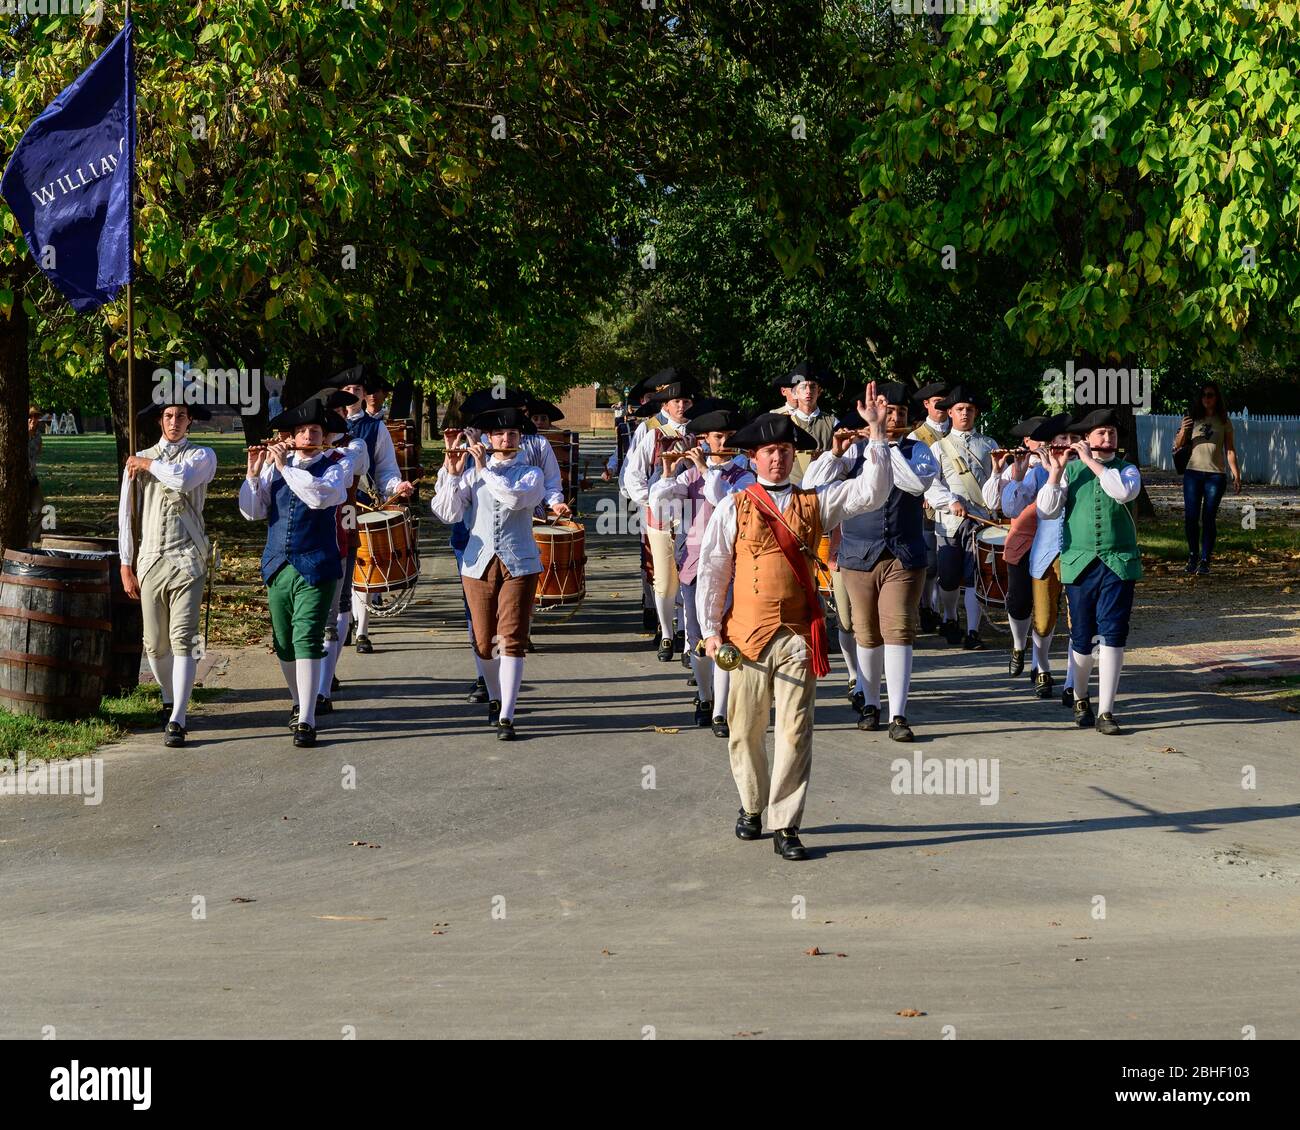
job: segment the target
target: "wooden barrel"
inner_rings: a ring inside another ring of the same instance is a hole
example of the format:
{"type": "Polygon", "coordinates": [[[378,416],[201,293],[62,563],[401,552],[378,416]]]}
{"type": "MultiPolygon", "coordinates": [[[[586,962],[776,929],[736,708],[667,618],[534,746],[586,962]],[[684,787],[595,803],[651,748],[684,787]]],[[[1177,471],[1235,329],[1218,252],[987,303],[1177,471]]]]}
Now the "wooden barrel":
{"type": "Polygon", "coordinates": [[[579,459],[579,433],[560,429],[549,429],[538,432],[549,442],[556,457],[560,473],[562,488],[566,500],[577,498],[581,474],[579,459]]]}
{"type": "Polygon", "coordinates": [[[46,719],[73,719],[94,714],[103,696],[111,651],[110,590],[107,559],[67,557],[57,550],[35,549],[23,552],[6,549],[0,573],[0,705],[14,712],[46,719]]]}
{"type": "Polygon", "coordinates": [[[105,695],[127,695],[139,685],[143,653],[143,622],[141,601],[128,597],[122,584],[117,539],[112,538],[45,535],[41,540],[42,549],[56,549],[68,557],[103,557],[108,563],[109,573],[112,632],[112,643],[105,695]]]}
{"type": "Polygon", "coordinates": [[[386,420],[385,425],[393,441],[397,463],[403,479],[407,481],[411,481],[422,476],[422,469],[419,463],[420,455],[420,446],[414,420],[410,419],[386,420]]]}

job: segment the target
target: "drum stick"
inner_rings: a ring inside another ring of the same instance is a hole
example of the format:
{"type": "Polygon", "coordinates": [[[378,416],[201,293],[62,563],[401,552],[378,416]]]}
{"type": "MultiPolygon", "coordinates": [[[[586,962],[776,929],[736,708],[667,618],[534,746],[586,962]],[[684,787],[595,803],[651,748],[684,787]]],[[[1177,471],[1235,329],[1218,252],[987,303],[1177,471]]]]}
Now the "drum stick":
{"type": "Polygon", "coordinates": [[[987,526],[1002,529],[1009,529],[1010,523],[999,522],[988,520],[967,512],[965,517],[987,526]]]}
{"type": "MultiPolygon", "coordinates": [[[[396,491],[393,495],[386,499],[378,506],[373,509],[382,510],[388,509],[390,505],[400,496],[396,491]]],[[[417,484],[423,480],[418,477],[410,481],[412,486],[417,484]]]]}

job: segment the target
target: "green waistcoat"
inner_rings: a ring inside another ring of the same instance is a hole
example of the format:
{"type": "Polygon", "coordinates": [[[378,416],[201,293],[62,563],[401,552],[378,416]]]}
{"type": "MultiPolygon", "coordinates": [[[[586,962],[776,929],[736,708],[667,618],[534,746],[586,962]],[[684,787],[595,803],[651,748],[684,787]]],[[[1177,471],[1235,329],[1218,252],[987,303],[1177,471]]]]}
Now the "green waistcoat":
{"type": "MultiPolygon", "coordinates": [[[[1067,495],[1062,533],[1061,578],[1064,583],[1073,583],[1096,557],[1122,580],[1137,580],[1143,575],[1134,519],[1128,506],[1113,499],[1102,489],[1096,475],[1081,461],[1070,461],[1064,473],[1067,495]]],[[[1108,465],[1120,470],[1129,464],[1117,458],[1108,465]]]]}

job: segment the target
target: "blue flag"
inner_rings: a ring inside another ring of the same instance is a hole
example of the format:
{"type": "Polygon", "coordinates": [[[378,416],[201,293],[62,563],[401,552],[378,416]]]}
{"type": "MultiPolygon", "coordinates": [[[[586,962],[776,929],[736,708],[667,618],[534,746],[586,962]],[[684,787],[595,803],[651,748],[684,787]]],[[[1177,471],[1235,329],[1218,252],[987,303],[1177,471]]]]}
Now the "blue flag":
{"type": "Polygon", "coordinates": [[[130,20],[104,52],[29,126],[16,148],[0,182],[0,190],[18,220],[33,257],[50,280],[66,295],[77,312],[89,312],[112,300],[131,279],[135,133],[135,94],[132,25],[130,20]]]}

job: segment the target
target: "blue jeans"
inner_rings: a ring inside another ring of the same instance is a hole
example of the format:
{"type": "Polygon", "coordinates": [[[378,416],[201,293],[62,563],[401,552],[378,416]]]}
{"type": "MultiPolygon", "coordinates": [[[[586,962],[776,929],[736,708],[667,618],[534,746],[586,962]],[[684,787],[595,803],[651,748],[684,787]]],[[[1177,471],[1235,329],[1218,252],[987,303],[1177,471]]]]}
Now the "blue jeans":
{"type": "Polygon", "coordinates": [[[1183,474],[1183,485],[1185,516],[1185,533],[1190,557],[1198,557],[1207,562],[1211,559],[1217,536],[1217,512],[1226,487],[1227,474],[1188,470],[1183,474]]]}

